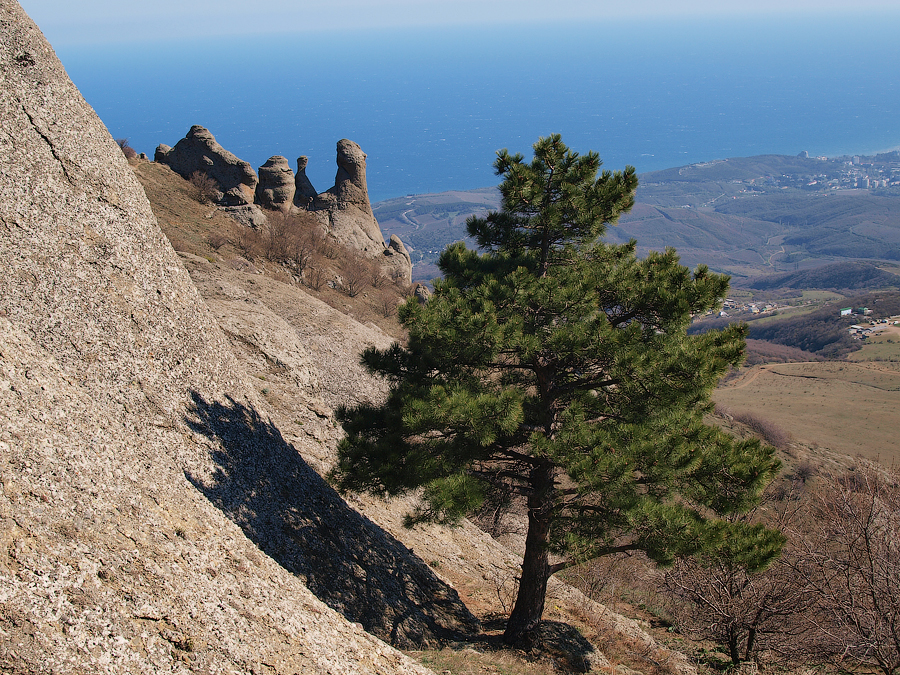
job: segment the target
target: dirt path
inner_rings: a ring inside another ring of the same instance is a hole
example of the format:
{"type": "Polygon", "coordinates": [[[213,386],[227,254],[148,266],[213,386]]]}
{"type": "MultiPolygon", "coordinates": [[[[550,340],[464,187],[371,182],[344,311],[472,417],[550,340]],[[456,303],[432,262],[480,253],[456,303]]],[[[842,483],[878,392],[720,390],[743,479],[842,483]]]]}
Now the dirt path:
{"type": "Polygon", "coordinates": [[[762,366],[755,366],[750,373],[741,376],[737,384],[725,383],[722,388],[725,389],[742,389],[753,383],[762,373],[768,371],[770,368],[764,365],[762,366]]]}

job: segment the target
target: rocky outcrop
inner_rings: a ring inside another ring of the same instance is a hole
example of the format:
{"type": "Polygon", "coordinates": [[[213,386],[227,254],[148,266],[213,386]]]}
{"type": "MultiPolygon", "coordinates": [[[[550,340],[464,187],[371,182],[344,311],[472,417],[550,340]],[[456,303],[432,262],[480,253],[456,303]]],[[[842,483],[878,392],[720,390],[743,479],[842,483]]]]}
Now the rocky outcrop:
{"type": "Polygon", "coordinates": [[[221,192],[218,202],[227,206],[238,206],[253,203],[259,178],[250,165],[222,147],[208,130],[201,126],[193,125],[185,138],[179,141],[174,148],[164,145],[158,146],[155,153],[155,161],[166,164],[185,179],[189,179],[194,172],[201,172],[218,182],[221,192]]]}
{"type": "Polygon", "coordinates": [[[372,211],[368,195],[366,177],[366,155],[359,145],[347,139],[343,139],[337,143],[337,170],[334,187],[316,196],[308,209],[316,214],[328,232],[341,242],[367,254],[371,257],[382,254],[385,248],[383,236],[372,211]]]}
{"type": "Polygon", "coordinates": [[[337,170],[334,187],[312,198],[307,207],[318,218],[326,232],[343,244],[357,250],[367,257],[376,259],[390,270],[391,275],[408,283],[411,281],[411,261],[408,253],[399,238],[393,237],[390,245],[386,245],[380,228],[374,216],[368,195],[366,175],[366,155],[357,143],[343,138],[337,145],[337,170]]]}
{"type": "Polygon", "coordinates": [[[256,203],[265,209],[277,210],[293,204],[295,189],[295,177],[286,158],[282,156],[272,156],[259,169],[259,182],[256,188],[256,203]]]}
{"type": "Polygon", "coordinates": [[[206,174],[218,182],[220,189],[218,203],[226,207],[238,223],[257,229],[266,225],[265,211],[293,209],[311,212],[316,216],[326,233],[341,243],[380,263],[393,278],[411,283],[412,267],[410,257],[399,238],[394,237],[387,245],[372,210],[367,188],[366,169],[366,155],[357,143],[346,139],[339,140],[336,149],[337,170],[334,187],[318,194],[306,174],[308,157],[298,157],[296,174],[292,173],[286,157],[273,155],[259,170],[259,176],[244,162],[220,146],[209,131],[196,124],[174,148],[164,145],[157,147],[155,160],[168,165],[187,180],[196,170],[206,174]]]}
{"type": "Polygon", "coordinates": [[[392,234],[388,244],[384,251],[386,258],[386,266],[392,270],[391,276],[411,284],[411,275],[412,265],[410,256],[404,245],[400,239],[396,234],[392,234]]]}
{"type": "Polygon", "coordinates": [[[404,547],[346,505],[302,460],[266,414],[266,401],[249,385],[229,340],[264,351],[274,363],[298,373],[291,386],[316,388],[301,345],[269,312],[252,308],[224,334],[158,227],[145,196],[116,144],[71,82],[40,33],[14,0],[0,0],[0,276],[0,511],[0,670],[14,672],[124,672],[421,673],[426,671],[350,621],[407,644],[426,644],[440,627],[465,626],[469,619],[454,593],[404,547]]]}

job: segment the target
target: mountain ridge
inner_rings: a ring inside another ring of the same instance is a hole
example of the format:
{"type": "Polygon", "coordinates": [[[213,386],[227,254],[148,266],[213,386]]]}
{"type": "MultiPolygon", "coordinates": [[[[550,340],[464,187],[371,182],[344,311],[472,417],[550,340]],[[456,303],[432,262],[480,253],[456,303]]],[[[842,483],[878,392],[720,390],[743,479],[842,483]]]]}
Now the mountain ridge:
{"type": "MultiPolygon", "coordinates": [[[[736,279],[770,273],[813,268],[844,259],[900,260],[900,154],[888,153],[872,157],[828,159],[769,155],[704,162],[640,175],[635,208],[608,229],[604,239],[618,244],[635,238],[640,253],[674,247],[688,267],[705,264],[715,271],[727,273],[736,279]],[[860,184],[875,184],[879,187],[858,188],[860,184]]],[[[448,243],[465,238],[465,217],[499,207],[499,195],[487,188],[475,192],[413,195],[377,203],[372,207],[384,231],[396,233],[404,240],[418,269],[414,269],[415,280],[428,280],[438,272],[434,266],[437,253],[448,243]]]]}

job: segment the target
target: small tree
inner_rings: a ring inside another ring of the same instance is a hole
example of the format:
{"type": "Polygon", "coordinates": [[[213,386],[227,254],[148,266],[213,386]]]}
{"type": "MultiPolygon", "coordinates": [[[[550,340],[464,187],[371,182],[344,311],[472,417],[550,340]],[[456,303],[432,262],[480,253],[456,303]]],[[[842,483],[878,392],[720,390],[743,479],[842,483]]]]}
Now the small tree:
{"type": "Polygon", "coordinates": [[[342,288],[350,298],[357,296],[372,278],[372,263],[360,255],[347,249],[340,265],[340,270],[342,282],[342,288]]]}
{"type": "Polygon", "coordinates": [[[194,199],[204,204],[212,204],[216,202],[220,196],[219,186],[216,180],[212,178],[207,174],[198,170],[192,173],[189,179],[192,189],[194,199]]]}
{"type": "Polygon", "coordinates": [[[668,564],[683,554],[727,552],[757,569],[777,555],[783,539],[776,531],[716,517],[749,508],[779,467],[772,450],[752,441],[737,442],[701,421],[711,408],[710,393],[719,378],[742,358],[745,328],[736,326],[687,337],[691,316],[717,306],[726,293],[728,279],[700,267],[691,275],[672,250],[637,259],[634,244],[610,245],[597,240],[607,226],[633,205],[637,179],[633,168],[599,175],[599,155],[572,153],[557,134],[537,141],[531,164],[503,150],[494,165],[502,179],[502,211],[468,219],[468,231],[484,252],[469,251],[462,242],[451,246],[439,258],[442,274],[428,303],[406,302],[399,315],[409,333],[408,346],[366,350],[362,359],[370,370],[389,379],[391,387],[387,401],[339,412],[346,433],[332,477],[341,489],[396,494],[421,487],[422,501],[406,522],[455,522],[488,499],[503,505],[521,497],[527,508],[527,534],[518,593],[503,636],[510,643],[522,641],[541,620],[549,576],[573,563],[616,552],[641,550],[658,563],[668,564]]]}
{"type": "Polygon", "coordinates": [[[132,147],[131,147],[128,138],[120,138],[115,140],[126,159],[135,159],[138,155],[137,151],[132,147]]]}
{"type": "MultiPolygon", "coordinates": [[[[681,631],[702,639],[710,639],[725,646],[733,665],[758,660],[759,653],[766,650],[783,655],[794,655],[799,647],[808,641],[809,630],[802,618],[812,605],[813,599],[792,567],[797,558],[797,545],[789,540],[781,557],[766,569],[750,572],[745,564],[726,554],[711,556],[702,553],[695,557],[679,559],[666,573],[664,585],[677,599],[672,608],[681,631]]],[[[795,484],[777,500],[771,490],[761,507],[744,514],[736,514],[730,517],[753,522],[765,522],[783,531],[798,526],[803,516],[803,502],[795,492],[801,485],[795,484]]]]}

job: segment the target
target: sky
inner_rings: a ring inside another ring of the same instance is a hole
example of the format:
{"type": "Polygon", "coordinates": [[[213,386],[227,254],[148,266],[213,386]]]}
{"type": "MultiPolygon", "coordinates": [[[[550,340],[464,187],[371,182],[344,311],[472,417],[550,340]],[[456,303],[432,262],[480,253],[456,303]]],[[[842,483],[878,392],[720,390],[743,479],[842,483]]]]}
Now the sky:
{"type": "Polygon", "coordinates": [[[244,0],[155,0],[151,2],[119,0],[19,0],[23,7],[55,47],[132,41],[151,42],[197,37],[202,38],[330,31],[338,33],[352,30],[528,23],[617,19],[715,17],[754,15],[853,13],[858,14],[897,10],[897,0],[705,0],[553,0],[325,0],[269,0],[258,10],[244,0]]]}

